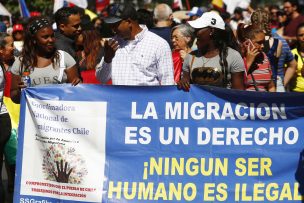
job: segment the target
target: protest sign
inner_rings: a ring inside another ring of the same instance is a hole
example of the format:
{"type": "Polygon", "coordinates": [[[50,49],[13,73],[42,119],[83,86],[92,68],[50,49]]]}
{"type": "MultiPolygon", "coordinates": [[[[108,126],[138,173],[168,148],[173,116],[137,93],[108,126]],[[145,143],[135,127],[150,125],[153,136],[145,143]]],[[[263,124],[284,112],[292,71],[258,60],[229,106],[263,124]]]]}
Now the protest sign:
{"type": "Polygon", "coordinates": [[[210,87],[191,86],[190,92],[179,91],[175,86],[163,87],[140,87],[81,85],[74,87],[67,85],[46,87],[28,88],[23,92],[20,124],[15,197],[15,202],[76,202],[200,202],[299,202],[303,201],[304,171],[304,126],[304,94],[290,93],[272,93],[250,92],[210,87]]]}

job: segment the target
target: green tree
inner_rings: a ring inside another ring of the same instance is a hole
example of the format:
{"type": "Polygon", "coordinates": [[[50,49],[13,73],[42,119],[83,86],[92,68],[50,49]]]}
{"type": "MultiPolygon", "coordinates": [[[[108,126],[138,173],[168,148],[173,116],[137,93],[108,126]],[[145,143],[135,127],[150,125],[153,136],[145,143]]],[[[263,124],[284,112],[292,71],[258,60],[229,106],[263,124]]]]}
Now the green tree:
{"type": "Polygon", "coordinates": [[[44,15],[48,15],[52,14],[53,10],[53,3],[54,5],[53,1],[45,0],[35,0],[33,1],[27,1],[27,5],[29,10],[32,11],[36,11],[40,12],[44,15]]]}
{"type": "MultiPolygon", "coordinates": [[[[25,1],[30,12],[32,11],[36,11],[40,12],[44,15],[48,15],[52,14],[53,8],[53,1],[47,0],[35,0],[29,1],[31,0],[27,0],[25,1]]],[[[20,16],[19,4],[17,0],[1,0],[1,2],[13,16],[20,16]]]]}

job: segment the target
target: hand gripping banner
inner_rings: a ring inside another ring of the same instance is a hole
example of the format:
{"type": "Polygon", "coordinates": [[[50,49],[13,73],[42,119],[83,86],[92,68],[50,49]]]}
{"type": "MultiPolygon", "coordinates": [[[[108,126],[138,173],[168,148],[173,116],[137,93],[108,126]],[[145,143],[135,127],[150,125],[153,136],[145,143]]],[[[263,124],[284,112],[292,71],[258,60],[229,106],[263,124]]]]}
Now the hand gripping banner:
{"type": "Polygon", "coordinates": [[[304,188],[304,94],[292,93],[274,93],[250,92],[209,87],[192,86],[189,92],[179,91],[175,86],[163,87],[139,87],[84,85],[73,87],[69,85],[58,85],[46,87],[28,88],[22,92],[21,113],[20,119],[16,182],[14,202],[103,202],[107,203],[182,202],[303,202],[304,188]]]}

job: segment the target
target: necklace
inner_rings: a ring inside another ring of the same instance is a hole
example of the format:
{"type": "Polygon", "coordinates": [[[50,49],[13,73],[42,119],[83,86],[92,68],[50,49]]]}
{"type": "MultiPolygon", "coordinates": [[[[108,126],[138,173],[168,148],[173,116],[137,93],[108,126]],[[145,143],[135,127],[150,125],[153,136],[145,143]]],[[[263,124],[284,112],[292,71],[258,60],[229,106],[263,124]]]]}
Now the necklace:
{"type": "Polygon", "coordinates": [[[218,49],[214,49],[212,50],[211,50],[206,53],[202,56],[203,63],[203,67],[205,67],[205,63],[206,64],[213,58],[218,55],[219,51],[218,49]],[[209,57],[206,57],[207,56],[209,57]]]}
{"type": "Polygon", "coordinates": [[[204,66],[214,57],[208,58],[207,58],[203,56],[202,57],[203,64],[202,67],[206,67],[204,66]]]}

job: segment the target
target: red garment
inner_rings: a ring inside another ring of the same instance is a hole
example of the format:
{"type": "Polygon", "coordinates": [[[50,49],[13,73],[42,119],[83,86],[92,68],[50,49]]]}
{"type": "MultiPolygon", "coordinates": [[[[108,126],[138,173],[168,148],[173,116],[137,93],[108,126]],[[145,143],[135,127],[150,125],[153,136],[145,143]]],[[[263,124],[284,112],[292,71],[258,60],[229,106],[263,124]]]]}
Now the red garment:
{"type": "Polygon", "coordinates": [[[297,35],[296,30],[299,24],[304,23],[304,16],[302,15],[300,15],[294,19],[290,20],[288,24],[285,26],[283,35],[286,36],[288,36],[293,37],[297,35]]]}
{"type": "Polygon", "coordinates": [[[173,51],[172,54],[174,69],[174,81],[177,82],[180,80],[181,76],[182,66],[183,64],[183,60],[180,55],[178,51],[173,51]]]}
{"type": "MultiPolygon", "coordinates": [[[[288,24],[286,25],[285,25],[283,33],[284,36],[294,37],[298,34],[296,33],[297,31],[297,27],[302,23],[304,23],[304,16],[302,15],[300,15],[294,19],[290,20],[288,24]]],[[[291,48],[295,48],[296,44],[295,41],[291,40],[293,41],[288,41],[288,43],[291,48]]]]}
{"type": "MultiPolygon", "coordinates": [[[[83,83],[86,84],[101,84],[99,80],[96,79],[95,73],[95,69],[91,69],[93,70],[87,70],[81,71],[81,76],[83,80],[83,83]]],[[[110,80],[105,84],[112,84],[112,81],[110,80]]]]}

